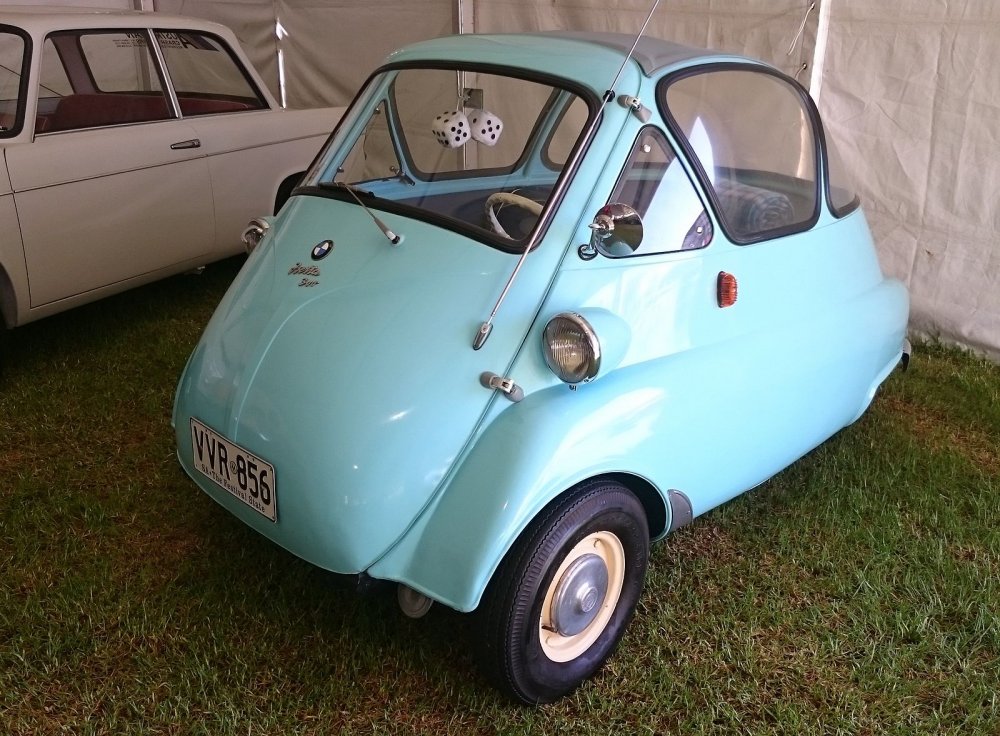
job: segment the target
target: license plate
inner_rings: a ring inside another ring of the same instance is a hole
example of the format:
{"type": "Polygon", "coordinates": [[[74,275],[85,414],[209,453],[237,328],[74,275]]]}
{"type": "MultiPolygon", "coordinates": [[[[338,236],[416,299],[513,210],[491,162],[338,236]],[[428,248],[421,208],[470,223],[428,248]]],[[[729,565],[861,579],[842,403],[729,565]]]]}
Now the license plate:
{"type": "Polygon", "coordinates": [[[190,423],[194,465],[198,471],[241,501],[273,522],[276,518],[276,490],[274,469],[271,464],[228,440],[196,419],[191,418],[190,423]]]}

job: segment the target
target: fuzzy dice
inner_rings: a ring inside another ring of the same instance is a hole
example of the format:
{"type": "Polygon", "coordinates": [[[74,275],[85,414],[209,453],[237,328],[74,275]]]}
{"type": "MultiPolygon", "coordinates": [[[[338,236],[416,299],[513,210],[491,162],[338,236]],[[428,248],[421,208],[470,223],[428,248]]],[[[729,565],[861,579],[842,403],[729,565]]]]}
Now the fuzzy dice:
{"type": "Polygon", "coordinates": [[[492,146],[496,144],[503,128],[503,123],[499,117],[493,113],[480,109],[470,111],[468,118],[471,128],[472,137],[476,140],[488,146],[492,146]]]}
{"type": "Polygon", "coordinates": [[[470,121],[463,112],[457,110],[444,112],[436,117],[431,126],[434,136],[442,146],[453,149],[461,147],[468,141],[470,134],[470,121]]]}

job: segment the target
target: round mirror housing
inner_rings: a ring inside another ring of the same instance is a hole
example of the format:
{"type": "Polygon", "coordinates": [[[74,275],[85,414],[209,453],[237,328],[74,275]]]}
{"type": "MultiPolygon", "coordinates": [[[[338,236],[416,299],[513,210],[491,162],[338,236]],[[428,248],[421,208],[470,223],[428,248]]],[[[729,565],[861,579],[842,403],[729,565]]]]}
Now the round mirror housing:
{"type": "Polygon", "coordinates": [[[636,210],[627,204],[619,203],[610,203],[600,209],[590,227],[593,231],[590,245],[606,257],[614,258],[632,255],[643,241],[643,230],[642,219],[636,210]]]}

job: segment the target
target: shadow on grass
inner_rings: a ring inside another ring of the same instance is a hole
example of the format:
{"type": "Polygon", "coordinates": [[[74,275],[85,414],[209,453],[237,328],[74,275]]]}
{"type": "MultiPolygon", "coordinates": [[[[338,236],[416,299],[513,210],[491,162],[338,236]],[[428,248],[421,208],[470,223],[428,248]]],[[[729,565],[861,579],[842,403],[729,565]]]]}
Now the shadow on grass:
{"type": "MultiPolygon", "coordinates": [[[[32,322],[7,333],[4,341],[3,364],[9,373],[18,374],[55,364],[87,360],[91,351],[117,350],[124,340],[134,337],[156,339],[166,324],[173,328],[181,321],[197,331],[195,339],[227,287],[245,261],[242,256],[209,265],[202,274],[182,274],[32,322]]],[[[141,355],[145,347],[141,341],[129,346],[141,355]]]]}

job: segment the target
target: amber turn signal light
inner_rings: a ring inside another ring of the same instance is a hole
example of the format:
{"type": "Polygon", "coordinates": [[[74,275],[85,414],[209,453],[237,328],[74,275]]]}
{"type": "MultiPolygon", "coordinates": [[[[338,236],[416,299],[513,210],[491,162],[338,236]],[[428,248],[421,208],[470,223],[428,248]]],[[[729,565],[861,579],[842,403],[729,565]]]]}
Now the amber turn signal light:
{"type": "Polygon", "coordinates": [[[723,308],[731,306],[736,302],[738,290],[736,277],[732,274],[725,272],[720,272],[717,281],[717,296],[719,308],[723,308]]]}

